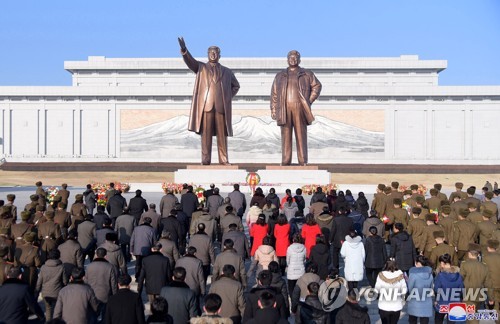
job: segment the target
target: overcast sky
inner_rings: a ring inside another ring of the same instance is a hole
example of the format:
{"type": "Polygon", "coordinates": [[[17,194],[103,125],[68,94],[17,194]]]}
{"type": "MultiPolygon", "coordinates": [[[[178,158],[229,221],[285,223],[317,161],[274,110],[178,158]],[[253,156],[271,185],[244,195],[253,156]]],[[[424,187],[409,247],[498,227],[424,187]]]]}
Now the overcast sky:
{"type": "Polygon", "coordinates": [[[448,60],[448,68],[440,74],[440,85],[500,85],[500,1],[496,0],[305,0],[300,1],[256,0],[249,1],[227,0],[157,0],[135,1],[88,0],[84,1],[53,0],[43,1],[37,0],[23,1],[0,2],[0,85],[71,85],[71,76],[63,68],[64,61],[86,60],[88,56],[127,57],[179,57],[177,36],[183,35],[193,56],[205,56],[209,45],[217,45],[221,47],[223,57],[284,57],[289,50],[298,49],[304,57],[395,57],[407,54],[417,54],[421,59],[448,60]]]}

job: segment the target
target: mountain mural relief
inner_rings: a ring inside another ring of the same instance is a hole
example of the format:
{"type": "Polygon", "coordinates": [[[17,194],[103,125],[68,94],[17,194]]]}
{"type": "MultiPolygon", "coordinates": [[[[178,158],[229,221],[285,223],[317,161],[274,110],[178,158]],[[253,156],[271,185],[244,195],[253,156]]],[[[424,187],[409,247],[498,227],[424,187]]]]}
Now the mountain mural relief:
{"type": "MultiPolygon", "coordinates": [[[[121,131],[121,154],[125,157],[142,157],[146,156],[159,157],[171,157],[176,154],[185,155],[189,158],[200,154],[200,136],[187,130],[188,115],[181,115],[164,121],[138,128],[121,131]]],[[[371,156],[384,153],[384,133],[365,130],[354,125],[338,122],[322,116],[315,116],[315,121],[308,128],[308,142],[310,159],[314,160],[315,155],[324,157],[333,156],[340,158],[345,155],[350,157],[354,154],[363,156],[367,154],[371,156]]],[[[266,158],[275,157],[279,160],[281,156],[281,132],[275,121],[268,116],[263,117],[243,116],[233,115],[233,137],[228,138],[228,147],[231,155],[236,158],[248,158],[249,153],[257,157],[261,156],[266,158]]],[[[214,152],[216,152],[216,140],[214,136],[214,152]]]]}

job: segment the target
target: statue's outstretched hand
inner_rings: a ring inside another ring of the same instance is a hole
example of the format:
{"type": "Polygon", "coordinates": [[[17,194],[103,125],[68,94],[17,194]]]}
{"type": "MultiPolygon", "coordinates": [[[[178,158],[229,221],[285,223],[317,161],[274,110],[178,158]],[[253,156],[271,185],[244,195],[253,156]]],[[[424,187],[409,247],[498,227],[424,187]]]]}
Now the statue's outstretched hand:
{"type": "Polygon", "coordinates": [[[184,39],[182,38],[184,37],[178,37],[178,41],[180,46],[181,51],[184,52],[187,50],[184,39]]]}
{"type": "Polygon", "coordinates": [[[276,114],[277,113],[273,112],[271,114],[272,119],[275,120],[276,120],[276,114]]]}

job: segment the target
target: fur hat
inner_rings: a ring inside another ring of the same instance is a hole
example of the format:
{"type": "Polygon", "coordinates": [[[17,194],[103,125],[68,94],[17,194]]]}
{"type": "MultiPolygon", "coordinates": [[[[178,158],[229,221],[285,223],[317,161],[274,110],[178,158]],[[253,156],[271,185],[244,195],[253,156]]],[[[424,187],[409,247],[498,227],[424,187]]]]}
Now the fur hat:
{"type": "Polygon", "coordinates": [[[464,185],[462,184],[464,183],[458,182],[455,183],[455,188],[460,189],[462,189],[464,185]]]}
{"type": "Polygon", "coordinates": [[[500,242],[498,240],[494,239],[491,239],[487,241],[487,246],[490,248],[497,250],[500,245],[500,242]]]}
{"type": "Polygon", "coordinates": [[[402,200],[398,198],[394,198],[396,199],[393,199],[393,204],[396,205],[401,206],[402,204],[402,200]]]}
{"type": "Polygon", "coordinates": [[[25,242],[26,242],[30,243],[35,241],[36,237],[36,234],[33,232],[29,232],[25,234],[24,234],[23,238],[25,242]]]}
{"type": "Polygon", "coordinates": [[[31,215],[32,214],[28,211],[24,211],[22,212],[21,213],[21,220],[26,221],[29,219],[30,219],[31,215]]]}
{"type": "Polygon", "coordinates": [[[441,208],[441,212],[448,215],[452,212],[450,211],[452,211],[450,206],[448,205],[443,205],[441,208]]]}
{"type": "Polygon", "coordinates": [[[413,183],[410,187],[411,190],[418,190],[418,185],[414,184],[413,183]]]}
{"type": "Polygon", "coordinates": [[[442,184],[438,183],[436,183],[435,185],[434,183],[434,188],[438,190],[439,192],[442,188],[442,184]]]}
{"type": "Polygon", "coordinates": [[[434,214],[426,214],[425,216],[425,220],[428,221],[433,221],[434,223],[435,219],[436,219],[434,214]]]}
{"type": "Polygon", "coordinates": [[[445,235],[444,231],[440,230],[439,231],[435,231],[433,232],[433,236],[435,239],[438,238],[444,238],[445,236],[445,235]]]}
{"type": "Polygon", "coordinates": [[[419,204],[423,204],[425,202],[425,198],[422,196],[417,196],[415,199],[415,201],[419,204]]]}
{"type": "Polygon", "coordinates": [[[413,207],[412,210],[412,214],[420,214],[422,211],[423,210],[419,207],[413,207]]]}
{"type": "Polygon", "coordinates": [[[469,243],[468,247],[468,251],[470,252],[474,251],[476,252],[480,252],[481,250],[481,246],[478,244],[473,243],[469,243]]]}
{"type": "Polygon", "coordinates": [[[465,218],[469,215],[470,211],[469,213],[468,209],[460,209],[459,211],[459,215],[465,218]]]}
{"type": "Polygon", "coordinates": [[[33,194],[31,195],[30,196],[30,200],[33,201],[37,201],[39,198],[37,194],[33,194]]]}
{"type": "Polygon", "coordinates": [[[378,184],[377,189],[382,190],[382,192],[385,188],[385,185],[383,184],[378,184]]]}
{"type": "Polygon", "coordinates": [[[493,212],[491,210],[487,209],[485,209],[484,211],[483,209],[482,215],[483,217],[490,218],[494,216],[493,212]]]}

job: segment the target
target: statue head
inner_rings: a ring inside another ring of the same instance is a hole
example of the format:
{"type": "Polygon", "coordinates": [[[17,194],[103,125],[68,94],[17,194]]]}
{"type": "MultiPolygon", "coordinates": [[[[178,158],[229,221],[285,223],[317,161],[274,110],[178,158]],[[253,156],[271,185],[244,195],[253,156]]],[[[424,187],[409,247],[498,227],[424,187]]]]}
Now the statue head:
{"type": "Polygon", "coordinates": [[[220,48],[216,46],[212,46],[208,48],[208,58],[209,62],[213,63],[217,63],[219,61],[220,57],[220,48]]]}
{"type": "Polygon", "coordinates": [[[300,53],[294,49],[287,54],[287,59],[289,67],[298,67],[298,66],[300,63],[300,53]]]}

